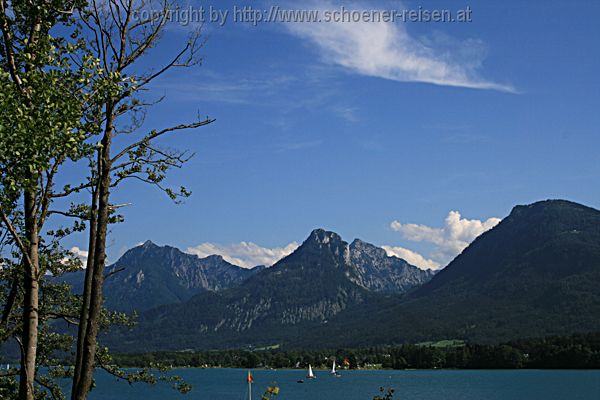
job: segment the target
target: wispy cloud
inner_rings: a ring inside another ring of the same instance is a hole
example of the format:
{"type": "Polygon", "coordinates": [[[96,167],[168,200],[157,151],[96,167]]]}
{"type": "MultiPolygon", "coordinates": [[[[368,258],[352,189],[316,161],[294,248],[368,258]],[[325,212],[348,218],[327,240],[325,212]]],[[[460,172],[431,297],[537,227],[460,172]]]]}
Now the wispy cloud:
{"type": "Polygon", "coordinates": [[[172,97],[179,102],[219,103],[231,106],[248,106],[275,109],[274,117],[280,116],[284,118],[291,113],[299,111],[314,112],[329,111],[343,121],[357,122],[358,109],[349,104],[348,98],[340,100],[340,91],[336,84],[331,78],[331,68],[306,66],[306,68],[292,71],[270,70],[255,72],[245,71],[244,74],[218,72],[205,68],[187,74],[186,80],[177,79],[171,75],[154,85],[156,89],[163,90],[168,97],[172,97]]]}
{"type": "Polygon", "coordinates": [[[356,107],[343,106],[338,106],[332,107],[332,111],[342,119],[347,122],[354,123],[359,121],[358,112],[356,107]]]}
{"type": "Polygon", "coordinates": [[[276,152],[283,152],[308,149],[319,146],[324,142],[320,139],[318,140],[295,141],[291,141],[279,143],[276,144],[276,152]]]}
{"type": "MultiPolygon", "coordinates": [[[[408,257],[423,257],[424,260],[417,260],[422,264],[414,264],[420,266],[436,263],[438,266],[445,265],[461,252],[478,236],[497,225],[501,220],[498,218],[493,217],[484,221],[478,220],[470,220],[462,217],[458,211],[450,211],[445,220],[445,226],[440,228],[417,224],[409,223],[402,223],[396,220],[389,225],[393,230],[401,233],[404,239],[415,242],[424,242],[432,244],[434,247],[428,259],[417,253],[413,255],[408,254],[408,257]]],[[[388,248],[400,253],[402,248],[398,248],[383,246],[390,252],[388,248]]]]}
{"type": "Polygon", "coordinates": [[[228,76],[206,69],[192,73],[188,73],[187,79],[183,81],[172,77],[164,80],[154,87],[164,90],[169,93],[177,93],[177,101],[200,101],[210,103],[219,103],[237,105],[257,104],[268,105],[276,104],[274,99],[282,91],[298,80],[294,77],[285,74],[256,76],[254,77],[228,76]]]}
{"type": "MultiPolygon", "coordinates": [[[[447,86],[463,87],[477,89],[488,89],[516,93],[515,87],[499,83],[483,78],[478,71],[486,54],[485,46],[480,40],[474,39],[459,41],[446,35],[436,34],[429,37],[416,37],[409,34],[404,24],[389,22],[322,22],[283,23],[288,32],[315,45],[323,60],[328,63],[338,65],[354,73],[397,81],[410,82],[421,82],[447,86]]],[[[339,9],[331,4],[325,6],[321,2],[313,6],[321,12],[339,9]]],[[[346,9],[363,10],[370,10],[374,8],[356,4],[346,5],[346,9]]]]}
{"type": "Polygon", "coordinates": [[[295,241],[283,247],[268,248],[259,246],[252,242],[243,242],[225,245],[207,242],[191,247],[186,250],[187,253],[194,254],[201,258],[211,255],[221,255],[226,261],[244,268],[251,268],[260,265],[271,266],[282,258],[293,252],[299,245],[295,241]]]}

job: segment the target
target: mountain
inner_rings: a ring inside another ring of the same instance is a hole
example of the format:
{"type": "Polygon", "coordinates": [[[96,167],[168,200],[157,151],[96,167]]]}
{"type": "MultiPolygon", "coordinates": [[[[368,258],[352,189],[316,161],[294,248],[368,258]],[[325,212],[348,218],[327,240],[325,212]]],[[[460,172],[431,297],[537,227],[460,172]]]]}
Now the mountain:
{"type": "MultiPolygon", "coordinates": [[[[203,258],[184,253],[174,247],[166,246],[159,246],[147,240],[144,244],[130,249],[115,263],[107,268],[107,277],[104,288],[105,304],[109,309],[129,312],[134,311],[142,311],[165,304],[178,303],[185,301],[197,294],[206,291],[215,292],[235,286],[265,267],[246,269],[228,263],[221,256],[215,255],[203,258]]],[[[82,292],[84,271],[80,271],[66,276],[65,280],[73,285],[75,292],[82,292]]]]}
{"type": "Polygon", "coordinates": [[[402,300],[376,309],[366,307],[362,310],[356,311],[352,322],[341,315],[339,320],[331,321],[331,331],[322,333],[333,336],[350,330],[355,333],[347,342],[352,345],[459,338],[481,342],[496,342],[524,337],[570,334],[576,332],[600,331],[600,211],[576,203],[560,200],[551,200],[517,207],[494,228],[480,236],[435,277],[402,300]]]}
{"type": "Polygon", "coordinates": [[[368,243],[356,239],[349,245],[350,258],[350,262],[354,267],[359,278],[355,279],[355,283],[372,291],[390,293],[403,293],[428,281],[433,277],[434,272],[430,270],[421,270],[401,259],[394,256],[387,256],[385,250],[368,243]]]}
{"type": "Polygon", "coordinates": [[[257,273],[234,288],[220,292],[199,294],[184,303],[156,308],[141,314],[140,324],[133,333],[123,335],[114,341],[115,345],[132,350],[138,347],[140,332],[144,332],[144,347],[170,349],[212,347],[245,346],[250,344],[281,342],[327,325],[330,318],[353,309],[366,302],[371,303],[385,293],[401,293],[431,279],[432,271],[423,271],[395,257],[388,257],[384,250],[357,240],[350,245],[335,233],[318,229],[313,231],[298,249],[271,267],[257,273]]]}
{"type": "Polygon", "coordinates": [[[140,315],[140,325],[131,332],[122,331],[108,339],[118,350],[135,351],[151,349],[170,350],[256,346],[279,344],[294,348],[326,348],[376,345],[446,339],[462,339],[477,342],[501,342],[518,338],[600,331],[600,211],[575,203],[562,200],[550,200],[516,207],[497,226],[478,237],[444,269],[431,278],[431,272],[421,271],[371,245],[358,241],[348,244],[333,232],[315,230],[296,251],[270,268],[258,272],[235,287],[221,291],[200,293],[181,303],[154,308],[140,315]]]}

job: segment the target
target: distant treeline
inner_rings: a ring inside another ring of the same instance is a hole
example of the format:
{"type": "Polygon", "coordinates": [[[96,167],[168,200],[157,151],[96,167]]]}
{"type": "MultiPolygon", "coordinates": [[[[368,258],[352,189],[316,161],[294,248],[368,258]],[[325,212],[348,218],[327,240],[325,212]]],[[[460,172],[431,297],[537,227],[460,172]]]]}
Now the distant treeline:
{"type": "Polygon", "coordinates": [[[553,369],[600,369],[600,333],[578,334],[565,337],[553,337],[534,339],[523,339],[497,345],[485,345],[465,343],[458,341],[447,341],[431,343],[334,350],[239,350],[167,352],[158,352],[138,354],[118,354],[114,360],[124,367],[141,367],[154,363],[176,367],[220,367],[243,368],[305,368],[309,363],[315,368],[330,368],[334,359],[341,368],[357,369],[362,368],[411,369],[450,368],[465,369],[505,369],[528,368],[553,369]]]}

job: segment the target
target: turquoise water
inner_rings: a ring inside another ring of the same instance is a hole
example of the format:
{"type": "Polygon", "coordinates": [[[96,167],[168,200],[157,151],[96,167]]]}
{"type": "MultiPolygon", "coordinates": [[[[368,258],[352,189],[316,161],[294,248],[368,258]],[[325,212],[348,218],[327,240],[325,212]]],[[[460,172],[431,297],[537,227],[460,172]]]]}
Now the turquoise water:
{"type": "MultiPolygon", "coordinates": [[[[295,383],[299,379],[303,379],[306,372],[299,370],[255,370],[253,399],[260,399],[260,395],[268,385],[275,384],[280,387],[280,394],[275,399],[290,400],[371,400],[381,386],[392,387],[396,390],[394,399],[405,400],[504,400],[508,399],[545,400],[600,400],[600,371],[534,370],[437,370],[415,371],[343,371],[340,378],[332,377],[325,371],[316,371],[317,379],[307,380],[303,384],[295,383]]],[[[98,387],[91,393],[90,400],[153,400],[204,399],[237,400],[247,399],[246,370],[234,369],[184,369],[175,371],[195,388],[188,395],[181,395],[165,386],[149,386],[142,384],[129,385],[104,374],[97,374],[98,387]]]]}

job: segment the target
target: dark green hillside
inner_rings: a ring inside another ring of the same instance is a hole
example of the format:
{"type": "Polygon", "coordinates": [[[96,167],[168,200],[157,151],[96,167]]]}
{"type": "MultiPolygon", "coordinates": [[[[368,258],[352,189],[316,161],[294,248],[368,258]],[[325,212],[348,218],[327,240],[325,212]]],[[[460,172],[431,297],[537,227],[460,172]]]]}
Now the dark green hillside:
{"type": "Polygon", "coordinates": [[[473,285],[472,289],[480,289],[485,292],[491,288],[500,295],[521,289],[534,290],[538,289],[543,281],[555,281],[582,274],[598,272],[600,257],[600,211],[579,204],[561,200],[549,200],[526,206],[516,206],[509,215],[495,228],[481,235],[458,257],[443,270],[438,273],[435,279],[419,289],[418,294],[427,295],[446,285],[473,285]],[[504,285],[485,286],[485,282],[492,281],[502,278],[504,285]]]}
{"type": "Polygon", "coordinates": [[[395,303],[389,301],[387,306],[367,307],[354,315],[353,320],[340,314],[340,320],[332,323],[328,335],[342,334],[349,331],[357,332],[347,339],[350,345],[414,341],[449,338],[458,338],[484,342],[498,342],[515,338],[566,334],[600,330],[600,211],[567,201],[541,201],[528,206],[518,206],[497,226],[479,237],[441,272],[405,299],[395,303]]]}

